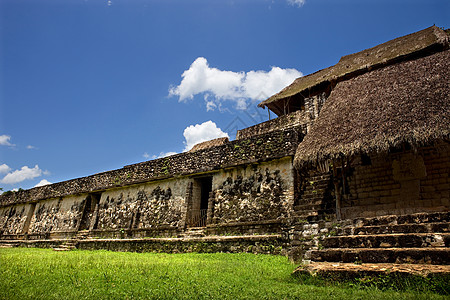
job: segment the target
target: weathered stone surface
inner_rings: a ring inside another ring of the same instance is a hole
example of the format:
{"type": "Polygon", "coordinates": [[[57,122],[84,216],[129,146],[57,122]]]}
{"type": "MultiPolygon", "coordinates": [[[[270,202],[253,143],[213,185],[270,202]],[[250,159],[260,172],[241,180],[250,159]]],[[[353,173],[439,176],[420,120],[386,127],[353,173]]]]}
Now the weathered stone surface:
{"type": "Polygon", "coordinates": [[[341,212],[343,218],[353,219],[359,217],[370,217],[395,214],[400,215],[411,214],[421,212],[446,211],[450,209],[449,203],[450,179],[450,144],[441,141],[436,143],[433,147],[422,147],[415,150],[395,151],[386,155],[376,154],[366,157],[355,156],[349,159],[350,165],[346,167],[345,176],[337,179],[342,190],[342,178],[345,178],[345,195],[343,195],[341,212]]]}
{"type": "Polygon", "coordinates": [[[413,234],[392,234],[370,235],[357,235],[328,237],[322,242],[322,246],[329,248],[382,248],[403,247],[407,248],[416,247],[450,247],[450,233],[426,233],[424,234],[417,233],[413,234]]]}
{"type": "Polygon", "coordinates": [[[160,226],[179,226],[182,219],[182,211],[184,200],[185,184],[187,184],[188,179],[181,179],[177,180],[167,180],[163,182],[143,184],[126,188],[120,188],[106,191],[102,194],[99,205],[98,218],[98,224],[95,229],[133,229],[152,228],[160,226]]]}
{"type": "MultiPolygon", "coordinates": [[[[77,249],[90,250],[96,250],[100,249],[116,251],[151,252],[180,253],[187,252],[201,252],[205,253],[218,252],[223,252],[238,253],[243,252],[273,254],[285,254],[284,248],[285,244],[280,235],[252,235],[250,236],[213,236],[194,238],[158,238],[136,239],[91,239],[81,240],[76,243],[77,249]]],[[[19,247],[29,247],[52,248],[60,249],[65,247],[61,247],[68,241],[55,239],[53,240],[39,240],[31,241],[27,240],[17,241],[0,241],[0,246],[3,245],[19,247]]]]}
{"type": "Polygon", "coordinates": [[[295,112],[264,122],[255,125],[247,128],[242,129],[237,131],[236,138],[237,140],[246,139],[258,135],[265,134],[272,131],[279,130],[283,130],[289,128],[300,126],[302,127],[303,132],[306,132],[307,125],[311,120],[311,119],[308,113],[303,111],[295,111],[295,112]]]}
{"type": "Polygon", "coordinates": [[[402,264],[380,263],[375,264],[367,263],[356,264],[352,263],[320,262],[312,262],[309,264],[303,265],[297,268],[293,273],[294,275],[299,274],[306,273],[314,275],[319,275],[326,278],[331,277],[334,279],[343,278],[341,279],[359,278],[376,275],[397,275],[395,274],[404,275],[408,275],[412,274],[426,277],[438,275],[450,275],[450,265],[409,264],[402,264]]]}
{"type": "Polygon", "coordinates": [[[25,224],[26,219],[29,208],[25,205],[18,205],[16,206],[4,207],[0,208],[0,233],[3,235],[14,235],[23,233],[23,228],[25,224]]]}
{"type": "Polygon", "coordinates": [[[191,153],[187,152],[164,158],[127,166],[121,169],[106,172],[22,191],[3,193],[0,197],[0,205],[4,206],[16,203],[23,203],[52,198],[56,198],[68,195],[98,191],[145,182],[216,170],[275,159],[294,155],[297,146],[303,135],[298,127],[269,132],[264,134],[230,142],[223,145],[196,151],[191,153]]]}
{"type": "Polygon", "coordinates": [[[62,199],[51,199],[37,203],[31,219],[28,231],[29,234],[53,232],[58,231],[76,231],[78,228],[84,203],[86,196],[69,196],[62,199]]]}
{"type": "Polygon", "coordinates": [[[445,247],[438,247],[434,248],[357,248],[335,248],[320,250],[311,250],[311,260],[316,261],[334,262],[355,263],[377,263],[381,262],[388,263],[433,264],[440,265],[446,265],[450,264],[450,249],[445,247]]]}
{"type": "Polygon", "coordinates": [[[292,207],[293,199],[292,165],[290,159],[281,160],[276,164],[263,164],[259,166],[253,166],[220,172],[214,181],[214,213],[213,224],[240,222],[246,222],[268,220],[273,220],[287,218],[292,207]]]}

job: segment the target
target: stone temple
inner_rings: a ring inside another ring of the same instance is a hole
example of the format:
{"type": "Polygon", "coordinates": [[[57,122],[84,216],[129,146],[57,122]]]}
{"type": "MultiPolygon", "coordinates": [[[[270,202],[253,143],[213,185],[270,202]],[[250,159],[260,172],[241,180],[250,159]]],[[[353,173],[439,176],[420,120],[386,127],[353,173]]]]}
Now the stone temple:
{"type": "Polygon", "coordinates": [[[373,265],[373,270],[388,265],[392,270],[425,271],[431,269],[449,273],[450,255],[449,207],[450,191],[450,67],[449,32],[434,26],[421,31],[395,39],[360,52],[342,57],[336,65],[297,79],[282,91],[258,105],[276,114],[276,118],[239,131],[234,141],[223,138],[196,145],[191,151],[81,178],[16,192],[5,192],[0,197],[0,246],[47,247],[62,249],[105,249],[121,251],[197,252],[249,252],[287,255],[297,261],[309,261],[311,269],[373,265]]]}

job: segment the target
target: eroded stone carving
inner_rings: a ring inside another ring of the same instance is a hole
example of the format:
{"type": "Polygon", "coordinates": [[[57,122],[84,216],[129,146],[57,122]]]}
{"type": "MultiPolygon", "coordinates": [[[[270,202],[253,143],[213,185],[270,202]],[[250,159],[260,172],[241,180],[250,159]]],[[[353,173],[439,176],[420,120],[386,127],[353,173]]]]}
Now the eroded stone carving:
{"type": "Polygon", "coordinates": [[[267,169],[263,172],[257,171],[252,176],[245,178],[239,175],[234,180],[229,176],[215,191],[216,198],[215,199],[214,215],[215,223],[228,222],[242,222],[266,220],[281,218],[285,217],[286,211],[283,207],[285,200],[283,196],[283,182],[278,170],[271,172],[267,169]]]}

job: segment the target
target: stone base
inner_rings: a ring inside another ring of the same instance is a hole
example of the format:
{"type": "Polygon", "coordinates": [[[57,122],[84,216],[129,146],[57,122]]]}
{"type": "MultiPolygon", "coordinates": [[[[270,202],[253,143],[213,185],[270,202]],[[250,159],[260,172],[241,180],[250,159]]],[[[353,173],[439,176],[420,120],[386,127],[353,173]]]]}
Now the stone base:
{"type": "Polygon", "coordinates": [[[345,279],[360,278],[366,276],[372,276],[389,274],[392,275],[417,275],[425,277],[440,275],[450,276],[450,265],[409,264],[400,264],[378,263],[374,264],[368,263],[357,264],[351,263],[317,262],[312,262],[309,264],[300,266],[292,273],[295,275],[306,274],[317,275],[325,277],[329,277],[345,279]]]}
{"type": "Polygon", "coordinates": [[[19,247],[61,248],[61,246],[69,242],[74,244],[77,249],[88,250],[96,250],[101,249],[115,251],[146,252],[153,252],[176,253],[194,252],[209,253],[218,252],[241,253],[241,252],[267,254],[286,254],[285,243],[280,235],[252,235],[250,236],[215,236],[180,238],[155,238],[133,239],[97,239],[65,240],[0,240],[0,246],[3,244],[10,246],[19,247]]]}

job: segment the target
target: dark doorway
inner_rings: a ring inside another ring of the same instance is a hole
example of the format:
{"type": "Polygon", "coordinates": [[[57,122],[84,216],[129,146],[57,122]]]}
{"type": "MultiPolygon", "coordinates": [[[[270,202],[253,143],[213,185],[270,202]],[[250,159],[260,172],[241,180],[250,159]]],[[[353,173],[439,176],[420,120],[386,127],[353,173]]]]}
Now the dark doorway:
{"type": "Polygon", "coordinates": [[[209,199],[209,195],[212,190],[212,176],[207,176],[194,179],[192,194],[192,202],[190,206],[190,217],[188,223],[188,227],[206,227],[208,205],[209,199]]]}
{"type": "Polygon", "coordinates": [[[97,214],[95,213],[98,208],[98,205],[100,201],[101,195],[101,193],[93,193],[88,195],[85,201],[83,212],[80,225],[79,230],[82,230],[95,229],[98,221],[96,217],[97,214]]]}
{"type": "Polygon", "coordinates": [[[206,177],[198,179],[201,187],[201,195],[200,210],[206,210],[208,209],[208,205],[209,195],[212,190],[212,177],[206,177]]]}

